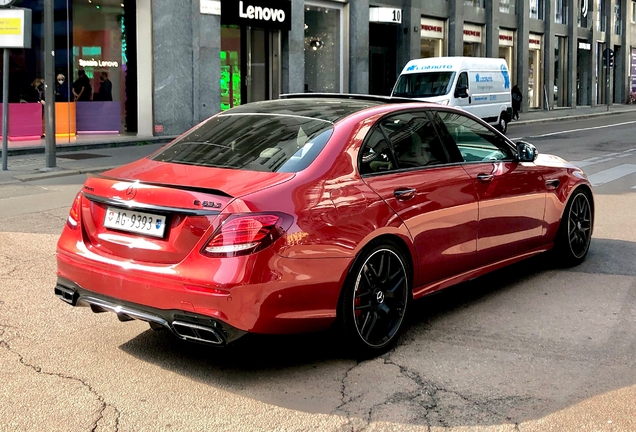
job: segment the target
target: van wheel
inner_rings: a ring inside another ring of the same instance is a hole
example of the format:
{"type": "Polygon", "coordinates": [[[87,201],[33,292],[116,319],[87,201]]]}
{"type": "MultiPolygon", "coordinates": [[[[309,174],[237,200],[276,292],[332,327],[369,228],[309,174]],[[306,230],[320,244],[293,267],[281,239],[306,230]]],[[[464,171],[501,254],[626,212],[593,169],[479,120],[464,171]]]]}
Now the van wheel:
{"type": "Polygon", "coordinates": [[[502,112],[499,119],[497,126],[497,128],[501,133],[506,134],[507,132],[508,123],[507,119],[506,114],[502,112]]]}

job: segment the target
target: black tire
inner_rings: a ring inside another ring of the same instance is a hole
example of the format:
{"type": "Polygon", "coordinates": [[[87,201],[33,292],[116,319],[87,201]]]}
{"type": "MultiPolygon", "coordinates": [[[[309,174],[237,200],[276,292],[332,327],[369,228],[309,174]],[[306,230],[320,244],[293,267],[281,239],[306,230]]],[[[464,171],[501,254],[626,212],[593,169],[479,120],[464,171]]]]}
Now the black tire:
{"type": "Polygon", "coordinates": [[[500,117],[496,127],[502,134],[506,134],[507,133],[508,123],[509,123],[507,114],[503,112],[500,115],[500,117]]]}
{"type": "Polygon", "coordinates": [[[585,189],[580,188],[576,189],[568,201],[561,219],[559,229],[555,241],[554,255],[558,263],[563,266],[570,267],[580,264],[585,258],[588,252],[591,241],[592,227],[594,218],[592,200],[591,194],[585,189]]]}
{"type": "Polygon", "coordinates": [[[382,242],[367,249],[356,260],[343,286],[338,309],[338,319],[343,329],[348,345],[356,355],[364,357],[379,355],[392,347],[403,328],[407,307],[411,299],[411,283],[410,264],[398,247],[390,242],[382,242]]]}

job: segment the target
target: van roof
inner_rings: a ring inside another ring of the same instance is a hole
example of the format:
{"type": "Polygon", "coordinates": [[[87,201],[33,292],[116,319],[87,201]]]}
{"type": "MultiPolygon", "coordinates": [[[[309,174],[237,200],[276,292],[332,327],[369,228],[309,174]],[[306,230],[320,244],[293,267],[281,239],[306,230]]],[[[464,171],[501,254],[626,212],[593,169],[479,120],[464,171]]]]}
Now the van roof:
{"type": "Polygon", "coordinates": [[[440,71],[477,70],[501,70],[502,64],[508,69],[505,59],[476,57],[461,57],[437,57],[417,59],[409,61],[401,73],[406,74],[433,71],[440,71]]]}

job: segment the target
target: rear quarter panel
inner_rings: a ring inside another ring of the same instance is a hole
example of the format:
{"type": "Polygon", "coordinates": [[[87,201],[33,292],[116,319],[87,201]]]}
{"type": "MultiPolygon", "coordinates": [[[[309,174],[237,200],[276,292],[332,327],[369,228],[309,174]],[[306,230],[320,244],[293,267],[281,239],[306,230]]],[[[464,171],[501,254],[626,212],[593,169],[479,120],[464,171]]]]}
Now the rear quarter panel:
{"type": "Polygon", "coordinates": [[[372,190],[357,175],[357,155],[364,139],[371,127],[390,108],[382,107],[371,113],[356,115],[336,125],[333,136],[327,146],[310,167],[300,172],[289,182],[242,197],[231,207],[241,206],[252,211],[281,211],[294,216],[294,222],[286,236],[287,241],[277,252],[284,257],[301,259],[336,258],[352,259],[371,241],[381,235],[390,235],[398,237],[406,244],[413,256],[412,240],[406,227],[392,209],[372,190]]]}

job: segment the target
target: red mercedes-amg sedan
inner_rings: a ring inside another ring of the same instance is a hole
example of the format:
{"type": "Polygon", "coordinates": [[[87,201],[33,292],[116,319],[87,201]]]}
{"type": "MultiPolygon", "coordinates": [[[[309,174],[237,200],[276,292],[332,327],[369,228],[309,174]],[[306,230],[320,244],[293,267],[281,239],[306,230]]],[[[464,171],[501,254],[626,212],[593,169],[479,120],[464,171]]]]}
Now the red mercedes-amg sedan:
{"type": "Polygon", "coordinates": [[[154,329],[165,328],[181,339],[224,346],[248,332],[266,334],[296,333],[323,330],[336,323],[353,345],[366,354],[380,353],[395,343],[412,300],[551,249],[561,262],[571,266],[585,259],[591,240],[594,206],[591,186],[582,170],[555,156],[540,155],[529,142],[514,143],[481,120],[460,110],[438,105],[350,95],[289,95],[280,100],[247,104],[213,116],[151,156],[88,179],[74,201],[57,249],[58,277],[55,295],[74,306],[87,305],[95,312],[114,311],[122,321],[137,319],[147,321],[154,329]]]}

